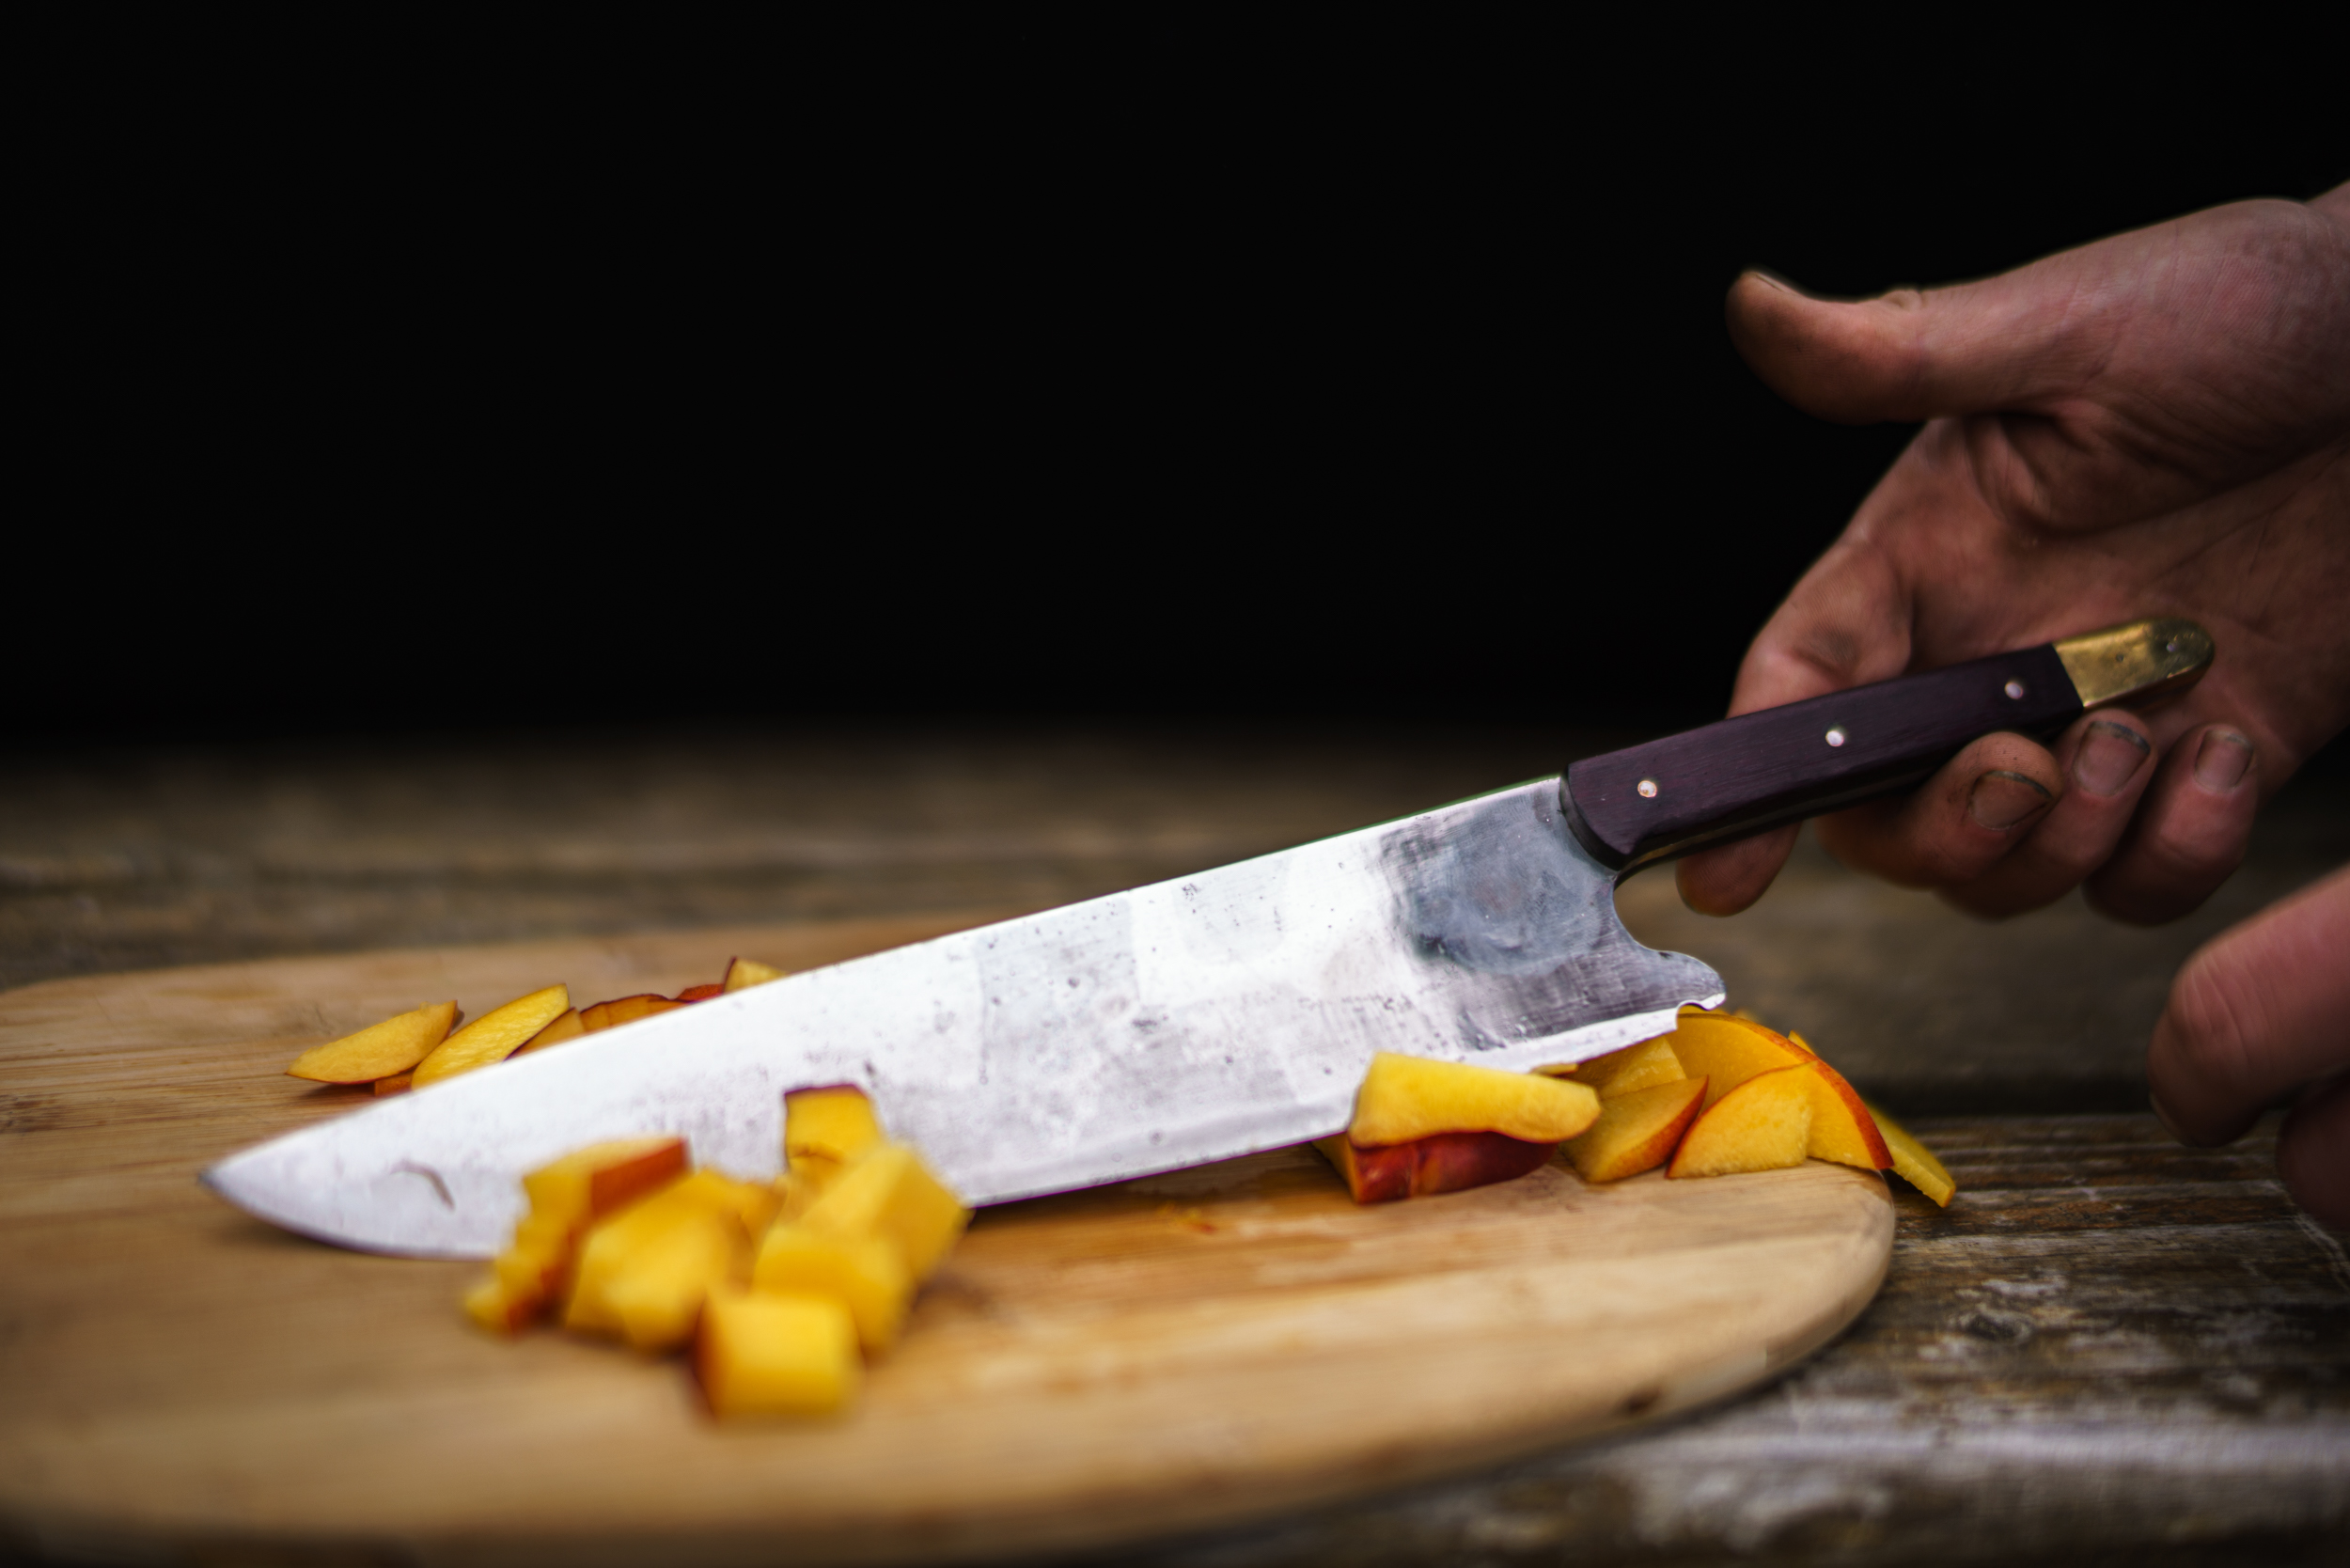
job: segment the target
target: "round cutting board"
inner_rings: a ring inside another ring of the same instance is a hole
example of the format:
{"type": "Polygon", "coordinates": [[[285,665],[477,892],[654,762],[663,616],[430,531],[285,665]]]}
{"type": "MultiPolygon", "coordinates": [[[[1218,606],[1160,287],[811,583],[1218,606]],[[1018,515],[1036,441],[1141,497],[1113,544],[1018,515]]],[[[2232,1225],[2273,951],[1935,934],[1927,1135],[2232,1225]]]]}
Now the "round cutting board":
{"type": "Polygon", "coordinates": [[[479,1265],[380,1259],[278,1232],[202,1193],[195,1173],[224,1153],[366,1101],[281,1076],[296,1051],[400,1010],[454,996],[471,1014],[559,979],[583,1001],[714,980],[731,953],[804,968],[977,923],[969,915],[281,961],[44,983],[0,998],[0,1530],[55,1554],[382,1553],[420,1561],[919,1561],[1111,1544],[1234,1521],[1491,1462],[1738,1391],[1819,1347],[1862,1310],[1884,1276],[1894,1226],[1881,1179],[1833,1165],[1685,1183],[1651,1175],[1592,1188],[1557,1163],[1510,1184],[1363,1209],[1308,1149],[982,1211],[850,1416],[820,1423],[713,1423],[683,1368],[545,1331],[505,1343],[469,1328],[456,1300],[479,1265]]]}

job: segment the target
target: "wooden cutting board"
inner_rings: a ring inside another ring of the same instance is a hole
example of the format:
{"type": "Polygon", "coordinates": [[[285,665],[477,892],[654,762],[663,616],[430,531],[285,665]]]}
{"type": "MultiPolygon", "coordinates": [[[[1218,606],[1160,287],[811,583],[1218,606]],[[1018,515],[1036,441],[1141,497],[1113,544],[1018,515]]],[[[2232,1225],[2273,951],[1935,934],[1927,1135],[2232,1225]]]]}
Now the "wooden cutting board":
{"type": "Polygon", "coordinates": [[[1821,1163],[1764,1175],[1590,1188],[1557,1164],[1512,1184],[1431,1200],[1357,1209],[1314,1153],[1296,1150],[981,1213],[852,1416],[818,1424],[714,1425],[682,1368],[547,1332],[503,1343],[470,1329],[455,1302],[478,1265],[381,1259],[309,1243],[248,1218],[196,1186],[197,1169],[231,1151],[366,1101],[281,1076],[297,1050],[418,1003],[454,996],[472,1013],[558,979],[582,1001],[713,980],[734,952],[801,969],[978,923],[970,914],[271,962],[48,982],[0,996],[0,1528],[48,1553],[493,1563],[924,1561],[1102,1544],[1230,1522],[1491,1462],[1738,1391],[1820,1347],[1865,1307],[1888,1266],[1893,1213],[1879,1177],[1821,1163]]]}

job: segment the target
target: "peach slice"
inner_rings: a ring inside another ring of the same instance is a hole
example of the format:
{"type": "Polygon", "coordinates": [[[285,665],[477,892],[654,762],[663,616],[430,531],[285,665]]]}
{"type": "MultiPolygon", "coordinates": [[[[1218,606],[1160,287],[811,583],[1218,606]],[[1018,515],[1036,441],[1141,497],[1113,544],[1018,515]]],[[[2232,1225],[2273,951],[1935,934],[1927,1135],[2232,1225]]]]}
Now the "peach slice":
{"type": "Polygon", "coordinates": [[[1556,1143],[1528,1141],[1492,1132],[1440,1133],[1402,1143],[1381,1146],[1359,1146],[1344,1134],[1318,1140],[1314,1146],[1340,1171],[1355,1203],[1368,1204],[1462,1190],[1515,1179],[1545,1164],[1557,1149],[1556,1143]]]}
{"type": "Polygon", "coordinates": [[[407,1092],[413,1086],[413,1072],[404,1072],[374,1081],[373,1093],[379,1097],[407,1092]]]}
{"type": "Polygon", "coordinates": [[[789,972],[756,961],[736,957],[730,961],[722,984],[722,992],[728,994],[786,977],[789,972]]]}
{"type": "Polygon", "coordinates": [[[516,1058],[583,1037],[588,1031],[577,1010],[568,1008],[513,1053],[516,1058]]]}
{"type": "Polygon", "coordinates": [[[673,1000],[682,1003],[689,1003],[711,999],[724,994],[724,985],[718,982],[707,982],[685,987],[677,994],[673,1000]]]}
{"type": "MultiPolygon", "coordinates": [[[[1814,1087],[1814,1113],[1809,1155],[1863,1168],[1881,1170],[1891,1168],[1892,1158],[1866,1104],[1847,1081],[1817,1053],[1800,1034],[1791,1032],[1780,1038],[1804,1056],[1822,1081],[1814,1087]]],[[[1733,1015],[1758,1028],[1764,1027],[1744,1012],[1733,1015]]]]}
{"type": "Polygon", "coordinates": [[[1442,1133],[1497,1133],[1528,1143],[1556,1143],[1583,1132],[1598,1115],[1598,1097],[1586,1084],[1563,1078],[1413,1058],[1382,1051],[1373,1057],[1356,1098],[1355,1115],[1345,1136],[1355,1145],[1367,1148],[1401,1144],[1442,1133]]]}
{"type": "Polygon", "coordinates": [[[450,1035],[415,1068],[412,1085],[416,1090],[501,1061],[547,1026],[570,1006],[566,986],[557,984],[510,1001],[450,1035]]]}
{"type": "Polygon", "coordinates": [[[301,1053],[286,1070],[288,1075],[317,1082],[352,1085],[373,1082],[414,1069],[444,1041],[461,1015],[456,1002],[449,1001],[418,1008],[384,1020],[345,1037],[301,1053]]]}
{"type": "Polygon", "coordinates": [[[1900,1124],[1883,1111],[1864,1104],[1888,1150],[1890,1168],[1938,1206],[1947,1208],[1956,1190],[1955,1182],[1942,1163],[1900,1124]]]}
{"type": "Polygon", "coordinates": [[[1599,1118],[1590,1129],[1566,1144],[1567,1156],[1586,1182],[1597,1184],[1618,1181],[1666,1164],[1699,1109],[1706,1088],[1702,1078],[1658,1082],[1602,1099],[1599,1118]]]}
{"type": "Polygon", "coordinates": [[[1684,1008],[1669,1042],[1672,1050],[1688,1077],[1706,1077],[1709,1085],[1703,1109],[1708,1111],[1727,1094],[1757,1074],[1814,1060],[1813,1054],[1756,1022],[1731,1014],[1684,1008]]]}
{"type": "Polygon", "coordinates": [[[1591,1088],[1603,1101],[1659,1085],[1684,1081],[1688,1075],[1672,1047],[1671,1037],[1663,1035],[1583,1062],[1575,1080],[1591,1088]]]}
{"type": "Polygon", "coordinates": [[[1824,1060],[1815,1058],[1807,1064],[1812,1078],[1813,1112],[1808,1150],[1811,1156],[1867,1169],[1883,1170],[1894,1164],[1889,1149],[1868,1107],[1845,1079],[1824,1060]]]}
{"type": "Polygon", "coordinates": [[[969,1214],[910,1149],[902,1145],[883,1144],[869,1151],[834,1180],[802,1216],[800,1223],[814,1231],[846,1240],[883,1237],[897,1245],[915,1281],[926,1279],[968,1222],[969,1214]]]}
{"type": "Polygon", "coordinates": [[[1685,1132],[1667,1171],[1671,1178],[1700,1177],[1792,1168],[1806,1160],[1812,1117],[1813,1077],[1801,1066],[1771,1070],[1754,1075],[1705,1107],[1685,1132]]]}
{"type": "Polygon", "coordinates": [[[855,1087],[842,1086],[790,1091],[785,1097],[784,1152],[791,1173],[822,1188],[853,1161],[884,1140],[884,1135],[869,1098],[855,1087]]]}
{"type": "Polygon", "coordinates": [[[591,1033],[682,1007],[690,1004],[651,994],[640,994],[592,1004],[580,1011],[583,1032],[591,1033]]]}
{"type": "Polygon", "coordinates": [[[832,1298],[798,1293],[753,1294],[721,1288],[710,1294],[696,1346],[697,1372],[713,1411],[722,1418],[762,1415],[826,1415],[844,1409],[855,1397],[862,1372],[856,1353],[856,1332],[848,1309],[832,1298]]]}
{"type": "Polygon", "coordinates": [[[783,1223],[769,1230],[760,1245],[752,1269],[753,1287],[763,1292],[794,1292],[832,1297],[846,1306],[856,1328],[859,1343],[868,1355],[879,1356],[893,1345],[907,1313],[916,1285],[897,1245],[877,1235],[851,1241],[798,1224],[783,1223]]]}

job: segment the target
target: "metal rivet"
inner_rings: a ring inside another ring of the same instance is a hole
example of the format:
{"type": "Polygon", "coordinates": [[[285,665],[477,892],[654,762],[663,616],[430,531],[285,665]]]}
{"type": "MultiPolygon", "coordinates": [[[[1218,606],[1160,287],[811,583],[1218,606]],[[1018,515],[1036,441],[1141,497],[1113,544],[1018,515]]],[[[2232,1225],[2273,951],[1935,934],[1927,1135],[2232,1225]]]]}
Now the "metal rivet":
{"type": "Polygon", "coordinates": [[[1654,798],[1659,792],[1659,787],[1654,779],[1644,778],[1639,781],[1637,787],[1637,792],[1642,798],[1654,798]]]}
{"type": "Polygon", "coordinates": [[[2025,696],[2027,688],[2022,682],[2010,680],[2005,685],[2004,690],[2007,697],[2012,699],[2020,699],[2025,696]]]}
{"type": "Polygon", "coordinates": [[[1841,747],[1846,743],[1847,735],[1843,728],[1840,726],[1829,729],[1825,734],[1825,741],[1832,747],[1841,747]]]}

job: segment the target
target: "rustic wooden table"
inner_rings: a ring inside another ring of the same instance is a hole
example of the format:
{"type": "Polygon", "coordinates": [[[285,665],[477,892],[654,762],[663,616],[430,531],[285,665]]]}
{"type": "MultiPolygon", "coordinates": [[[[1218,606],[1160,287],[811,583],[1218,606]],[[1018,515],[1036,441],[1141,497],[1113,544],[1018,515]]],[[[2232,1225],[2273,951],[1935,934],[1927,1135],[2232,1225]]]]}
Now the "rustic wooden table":
{"type": "MultiPolygon", "coordinates": [[[[2107,926],[2074,901],[2004,926],[1975,925],[1932,900],[1848,876],[1810,845],[1758,910],[1729,923],[1686,915],[1663,876],[1635,878],[1621,903],[1643,939],[1706,956],[1742,1004],[1799,1028],[1942,1152],[1963,1186],[1949,1213],[1904,1196],[1889,1283],[1856,1328],[1822,1356],[1762,1393],[1663,1425],[1402,1494],[1124,1555],[1120,1562],[1228,1568],[1317,1563],[2063,1560],[2336,1562],[2350,1533],[2350,1263],[2341,1239],[2296,1214],[2274,1178],[2270,1127],[2226,1151],[2181,1151],[2143,1112],[2141,1045],[2178,960],[2224,925],[2350,856],[2350,788],[2311,779],[2280,796],[2239,875],[2196,917],[2154,933],[2107,926]]],[[[1620,738],[1501,731],[1326,734],[1154,732],[581,733],[514,740],[0,760],[0,982],[252,957],[808,917],[1058,902],[1220,863],[1541,774],[1620,738]]],[[[0,1137],[34,1121],[0,1085],[0,1137]]]]}

